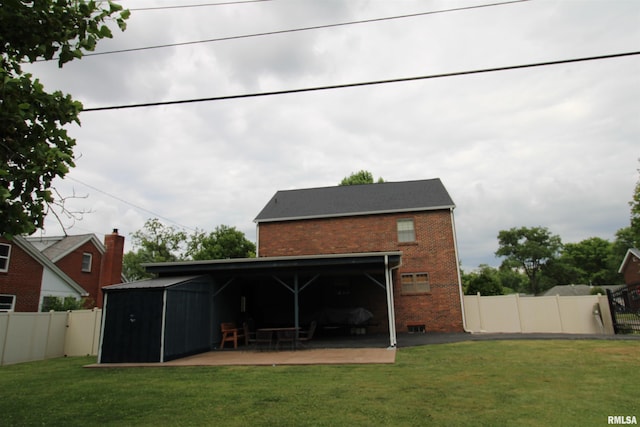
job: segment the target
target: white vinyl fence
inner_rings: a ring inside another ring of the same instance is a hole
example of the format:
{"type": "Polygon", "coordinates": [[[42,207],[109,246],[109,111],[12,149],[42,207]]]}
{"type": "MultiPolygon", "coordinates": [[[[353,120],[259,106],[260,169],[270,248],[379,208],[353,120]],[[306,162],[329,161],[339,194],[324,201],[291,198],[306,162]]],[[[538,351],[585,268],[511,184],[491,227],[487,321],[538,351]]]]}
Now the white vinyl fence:
{"type": "Polygon", "coordinates": [[[467,328],[470,332],[507,333],[555,333],[578,334],[614,334],[607,297],[602,295],[574,296],[522,297],[516,294],[499,296],[482,296],[478,295],[464,296],[464,309],[467,328]]]}
{"type": "Polygon", "coordinates": [[[97,355],[101,320],[101,309],[64,312],[32,313],[0,313],[0,365],[5,365],[66,356],[76,356],[97,355]]]}

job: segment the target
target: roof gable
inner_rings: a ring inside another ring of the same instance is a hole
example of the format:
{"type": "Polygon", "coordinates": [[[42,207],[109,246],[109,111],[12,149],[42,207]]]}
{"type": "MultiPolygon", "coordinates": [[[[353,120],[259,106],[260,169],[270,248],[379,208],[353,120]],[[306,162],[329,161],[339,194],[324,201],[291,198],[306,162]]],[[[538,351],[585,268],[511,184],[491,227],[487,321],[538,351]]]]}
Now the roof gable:
{"type": "Polygon", "coordinates": [[[64,283],[68,285],[69,287],[82,296],[88,295],[85,289],[84,289],[59,268],[49,259],[45,256],[25,238],[20,236],[14,236],[11,243],[14,243],[26,252],[30,256],[45,268],[48,269],[64,283]]]}
{"type": "Polygon", "coordinates": [[[278,191],[253,221],[258,223],[263,222],[362,215],[402,212],[434,210],[455,208],[455,204],[440,180],[436,179],[343,186],[278,191]]]}
{"type": "Polygon", "coordinates": [[[55,263],[86,243],[91,242],[102,253],[106,252],[104,246],[97,238],[94,234],[87,234],[83,235],[64,236],[47,238],[31,237],[25,239],[39,250],[50,260],[55,263]]]}
{"type": "Polygon", "coordinates": [[[625,256],[619,268],[618,273],[623,273],[626,265],[630,260],[634,258],[638,260],[640,260],[640,250],[636,248],[630,248],[625,255],[625,256]]]}

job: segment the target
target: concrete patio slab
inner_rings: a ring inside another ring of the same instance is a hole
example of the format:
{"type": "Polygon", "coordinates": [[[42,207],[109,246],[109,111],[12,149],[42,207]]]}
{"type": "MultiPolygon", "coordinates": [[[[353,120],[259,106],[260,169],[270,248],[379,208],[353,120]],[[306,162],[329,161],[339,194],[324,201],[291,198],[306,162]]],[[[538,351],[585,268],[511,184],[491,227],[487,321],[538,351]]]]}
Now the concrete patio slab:
{"type": "Polygon", "coordinates": [[[92,368],[152,367],[201,366],[267,366],[290,365],[321,365],[344,364],[395,364],[396,349],[378,348],[326,348],[292,351],[272,351],[268,352],[248,351],[212,351],[162,363],[112,363],[94,364],[86,366],[92,368]]]}

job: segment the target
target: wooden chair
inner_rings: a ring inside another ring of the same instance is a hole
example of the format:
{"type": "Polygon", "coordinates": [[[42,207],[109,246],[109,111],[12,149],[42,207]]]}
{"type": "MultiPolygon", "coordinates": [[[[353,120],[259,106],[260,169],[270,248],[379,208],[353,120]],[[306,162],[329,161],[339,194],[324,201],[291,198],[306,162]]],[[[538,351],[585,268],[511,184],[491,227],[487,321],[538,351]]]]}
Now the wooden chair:
{"type": "Polygon", "coordinates": [[[317,322],[315,320],[310,323],[309,329],[306,331],[300,331],[299,334],[298,341],[306,342],[311,340],[312,339],[315,332],[317,326],[317,322]]]}
{"type": "Polygon", "coordinates": [[[256,332],[251,332],[250,330],[249,323],[247,322],[243,322],[243,329],[245,341],[245,345],[247,345],[252,344],[256,342],[256,332]]]}
{"type": "Polygon", "coordinates": [[[244,334],[239,333],[235,323],[231,322],[221,323],[222,341],[221,339],[220,349],[223,349],[225,342],[234,342],[234,349],[237,349],[238,345],[238,338],[244,338],[244,334]]]}
{"type": "Polygon", "coordinates": [[[256,350],[260,351],[267,350],[271,350],[272,343],[272,339],[273,331],[256,330],[256,337],[255,342],[256,346],[256,350]]]}

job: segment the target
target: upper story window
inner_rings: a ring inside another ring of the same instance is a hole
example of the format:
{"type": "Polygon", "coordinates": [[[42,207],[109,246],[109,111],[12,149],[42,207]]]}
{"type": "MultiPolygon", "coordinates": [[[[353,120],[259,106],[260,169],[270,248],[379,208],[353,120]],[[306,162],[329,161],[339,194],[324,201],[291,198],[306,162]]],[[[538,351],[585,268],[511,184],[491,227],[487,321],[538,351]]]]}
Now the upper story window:
{"type": "Polygon", "coordinates": [[[11,249],[11,245],[7,244],[0,243],[0,272],[7,272],[9,267],[9,262],[11,249]]]}
{"type": "Polygon", "coordinates": [[[0,293],[0,312],[3,312],[14,311],[15,305],[15,295],[1,295],[0,293]]]}
{"type": "Polygon", "coordinates": [[[415,242],[415,236],[414,223],[413,219],[399,219],[397,222],[398,242],[402,243],[405,242],[415,242]]]}
{"type": "Polygon", "coordinates": [[[83,253],[82,264],[82,272],[91,272],[92,257],[92,253],[83,253]]]}

